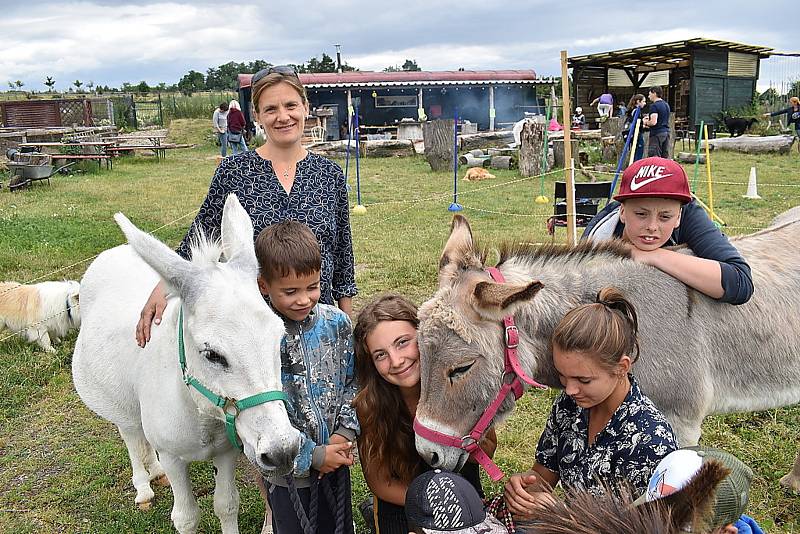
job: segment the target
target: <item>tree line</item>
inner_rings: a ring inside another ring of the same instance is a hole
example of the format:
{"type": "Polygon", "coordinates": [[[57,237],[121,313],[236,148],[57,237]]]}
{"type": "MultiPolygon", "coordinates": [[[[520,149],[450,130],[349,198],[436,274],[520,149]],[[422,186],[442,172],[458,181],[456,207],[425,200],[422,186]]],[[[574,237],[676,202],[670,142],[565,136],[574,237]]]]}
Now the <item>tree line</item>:
{"type": "MultiPolygon", "coordinates": [[[[238,86],[238,75],[244,73],[254,74],[260,70],[274,65],[264,60],[255,60],[248,62],[237,62],[233,61],[207,69],[206,74],[192,69],[182,76],[178,82],[173,84],[161,83],[150,86],[145,80],[138,83],[125,82],[118,88],[102,85],[96,85],[91,81],[76,80],[70,83],[66,92],[95,92],[99,93],[120,92],[128,93],[133,92],[145,93],[152,92],[181,92],[188,95],[196,92],[209,91],[232,91],[238,86]]],[[[332,73],[337,71],[336,61],[324,52],[320,58],[313,57],[304,63],[290,65],[299,73],[332,73]]],[[[387,72],[404,71],[421,71],[415,59],[406,59],[402,65],[388,66],[383,70],[387,72]]],[[[47,76],[43,83],[48,88],[47,92],[54,92],[56,81],[52,76],[47,76]]],[[[20,80],[7,82],[11,90],[22,91],[25,84],[20,80]]],[[[342,66],[342,71],[354,71],[359,70],[345,62],[342,66]]]]}

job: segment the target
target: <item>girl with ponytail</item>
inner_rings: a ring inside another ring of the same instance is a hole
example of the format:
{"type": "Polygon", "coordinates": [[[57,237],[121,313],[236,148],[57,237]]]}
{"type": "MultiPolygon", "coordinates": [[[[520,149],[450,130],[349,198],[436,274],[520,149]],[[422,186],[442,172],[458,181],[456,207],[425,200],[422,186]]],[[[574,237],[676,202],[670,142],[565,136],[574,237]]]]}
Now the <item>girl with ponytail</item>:
{"type": "Polygon", "coordinates": [[[662,458],[677,448],[672,429],[664,416],[640,390],[630,370],[639,356],[638,321],[634,306],[615,288],[607,287],[600,290],[594,303],[582,305],[568,312],[556,327],[552,340],[553,360],[564,389],[555,402],[538,445],[533,467],[529,472],[513,475],[506,484],[504,495],[507,506],[517,518],[533,519],[540,504],[553,500],[552,490],[558,482],[570,490],[586,490],[600,495],[612,486],[629,485],[634,495],[642,493],[646,489],[653,470],[662,458]]]}

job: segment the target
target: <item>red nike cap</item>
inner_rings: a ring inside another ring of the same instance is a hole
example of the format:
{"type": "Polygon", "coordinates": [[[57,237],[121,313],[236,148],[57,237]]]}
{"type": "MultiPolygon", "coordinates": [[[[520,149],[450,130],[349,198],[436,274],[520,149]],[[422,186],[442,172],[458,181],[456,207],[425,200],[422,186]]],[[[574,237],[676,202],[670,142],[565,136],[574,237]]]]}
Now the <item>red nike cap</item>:
{"type": "Polygon", "coordinates": [[[622,201],[632,198],[642,198],[653,197],[674,199],[684,203],[692,202],[692,198],[686,173],[682,166],[673,160],[657,157],[651,157],[636,161],[623,172],[619,193],[612,198],[618,201],[622,201]]]}

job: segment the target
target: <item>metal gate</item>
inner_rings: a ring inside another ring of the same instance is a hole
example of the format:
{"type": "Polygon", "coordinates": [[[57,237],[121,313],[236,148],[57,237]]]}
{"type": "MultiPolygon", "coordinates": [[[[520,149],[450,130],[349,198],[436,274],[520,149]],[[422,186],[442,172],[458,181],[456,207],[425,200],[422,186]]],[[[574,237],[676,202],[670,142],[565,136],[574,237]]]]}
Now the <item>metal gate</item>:
{"type": "Polygon", "coordinates": [[[133,126],[136,129],[155,125],[160,126],[164,126],[163,115],[163,109],[160,92],[157,99],[145,100],[137,100],[134,96],[132,99],[131,111],[133,126]]]}

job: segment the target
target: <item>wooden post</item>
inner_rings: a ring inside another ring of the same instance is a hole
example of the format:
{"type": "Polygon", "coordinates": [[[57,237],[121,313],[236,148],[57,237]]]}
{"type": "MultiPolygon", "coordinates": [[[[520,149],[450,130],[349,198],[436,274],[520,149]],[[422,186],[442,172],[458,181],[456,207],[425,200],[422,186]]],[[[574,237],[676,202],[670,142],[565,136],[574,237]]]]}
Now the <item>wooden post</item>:
{"type": "Polygon", "coordinates": [[[545,157],[543,152],[544,144],[544,137],[546,126],[544,123],[526,121],[520,134],[520,138],[521,144],[519,154],[519,167],[521,175],[526,177],[538,175],[542,170],[543,163],[541,158],[545,157]]]}
{"type": "Polygon", "coordinates": [[[494,98],[494,86],[489,84],[489,131],[495,131],[495,120],[496,116],[494,98]]]}
{"type": "Polygon", "coordinates": [[[423,94],[423,89],[419,87],[418,94],[418,115],[417,120],[419,121],[423,120],[420,118],[424,115],[423,94]]]}
{"type": "Polygon", "coordinates": [[[437,171],[451,170],[454,157],[454,143],[452,138],[454,129],[454,119],[443,119],[423,122],[423,135],[425,150],[425,158],[430,165],[432,170],[437,171]]]}
{"type": "Polygon", "coordinates": [[[674,147],[676,139],[675,122],[675,113],[671,112],[668,121],[669,132],[668,153],[666,157],[669,159],[673,159],[674,155],[674,147]]]}
{"type": "Polygon", "coordinates": [[[572,160],[572,148],[570,130],[571,119],[570,117],[571,107],[567,58],[567,51],[562,49],[561,54],[562,92],[562,123],[564,126],[564,147],[565,169],[565,176],[567,199],[567,244],[574,247],[576,240],[576,211],[575,202],[574,175],[572,171],[569,167],[573,165],[572,160]]]}

